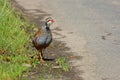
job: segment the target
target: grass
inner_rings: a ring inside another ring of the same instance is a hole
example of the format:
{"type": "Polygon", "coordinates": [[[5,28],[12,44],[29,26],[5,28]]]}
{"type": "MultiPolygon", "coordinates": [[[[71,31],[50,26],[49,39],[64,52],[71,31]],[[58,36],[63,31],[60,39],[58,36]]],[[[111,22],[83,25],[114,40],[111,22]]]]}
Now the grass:
{"type": "Polygon", "coordinates": [[[20,53],[24,51],[24,49],[23,45],[25,45],[25,43],[26,43],[28,39],[27,35],[25,35],[25,31],[20,28],[20,26],[22,26],[26,24],[25,22],[24,24],[23,20],[22,22],[19,16],[15,16],[14,11],[14,10],[10,8],[10,6],[6,0],[1,0],[0,4],[1,3],[2,3],[4,4],[0,5],[0,13],[1,11],[0,16],[0,24],[1,22],[0,27],[0,35],[1,33],[0,38],[1,38],[0,43],[0,48],[5,51],[10,51],[8,52],[13,53],[15,52],[20,53]]]}
{"type": "Polygon", "coordinates": [[[23,71],[27,69],[28,68],[24,66],[21,64],[25,63],[26,60],[28,60],[28,58],[26,54],[26,52],[27,50],[23,47],[28,43],[29,39],[29,35],[26,34],[25,30],[20,28],[22,26],[28,26],[27,22],[23,22],[20,18],[19,14],[16,14],[15,16],[15,10],[12,8],[11,7],[7,0],[0,0],[0,80],[16,80],[16,79],[23,71]]]}

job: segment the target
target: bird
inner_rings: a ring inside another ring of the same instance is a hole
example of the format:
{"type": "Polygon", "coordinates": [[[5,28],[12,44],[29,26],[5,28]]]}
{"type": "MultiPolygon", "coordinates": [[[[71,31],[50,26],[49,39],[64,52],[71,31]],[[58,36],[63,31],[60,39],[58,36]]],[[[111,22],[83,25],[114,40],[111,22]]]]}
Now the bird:
{"type": "Polygon", "coordinates": [[[45,62],[43,55],[43,51],[49,46],[52,41],[52,35],[50,27],[55,21],[50,17],[49,17],[47,18],[46,18],[44,23],[42,27],[41,28],[40,30],[39,28],[37,32],[36,32],[32,41],[34,47],[40,52],[39,57],[40,62],[45,62]]]}

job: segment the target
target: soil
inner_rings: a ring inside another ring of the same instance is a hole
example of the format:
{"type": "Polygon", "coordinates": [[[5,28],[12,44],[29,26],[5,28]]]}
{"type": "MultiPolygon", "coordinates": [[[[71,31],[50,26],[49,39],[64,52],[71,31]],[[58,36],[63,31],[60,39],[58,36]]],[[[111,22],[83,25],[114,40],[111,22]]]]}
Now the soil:
{"type": "MultiPolygon", "coordinates": [[[[45,50],[44,56],[46,60],[46,62],[45,63],[41,63],[35,67],[31,67],[29,71],[27,71],[23,72],[23,73],[19,78],[19,80],[83,80],[82,77],[78,77],[77,75],[77,71],[75,71],[74,67],[70,66],[70,71],[65,71],[61,69],[63,68],[53,68],[54,66],[58,66],[58,67],[60,66],[56,63],[56,59],[60,57],[65,57],[68,61],[68,62],[72,59],[79,59],[82,57],[77,57],[72,54],[72,52],[69,52],[70,48],[66,47],[66,43],[53,39],[53,41],[51,45],[45,50]]],[[[17,10],[22,12],[21,19],[27,18],[27,19],[30,23],[34,23],[37,27],[38,26],[37,28],[33,28],[29,27],[26,28],[26,31],[29,35],[29,33],[33,35],[34,35],[34,33],[38,30],[36,29],[42,28],[39,26],[42,26],[44,22],[43,20],[48,16],[49,16],[51,15],[41,10],[35,10],[39,13],[43,13],[41,14],[35,15],[32,13],[27,13],[27,10],[26,10],[21,6],[17,4],[14,0],[11,0],[12,6],[17,10]]],[[[37,50],[36,50],[31,46],[32,44],[30,43],[28,47],[32,49],[30,50],[34,52],[29,52],[34,55],[35,51],[37,54],[37,50]]],[[[52,28],[52,33],[58,35],[62,35],[55,32],[57,31],[61,31],[61,29],[57,28],[53,29],[52,28]]],[[[65,37],[64,35],[61,37],[65,37]]],[[[81,74],[83,73],[81,70],[81,74]]],[[[71,32],[70,34],[72,34],[71,32]]],[[[31,37],[32,39],[32,36],[31,37]]]]}

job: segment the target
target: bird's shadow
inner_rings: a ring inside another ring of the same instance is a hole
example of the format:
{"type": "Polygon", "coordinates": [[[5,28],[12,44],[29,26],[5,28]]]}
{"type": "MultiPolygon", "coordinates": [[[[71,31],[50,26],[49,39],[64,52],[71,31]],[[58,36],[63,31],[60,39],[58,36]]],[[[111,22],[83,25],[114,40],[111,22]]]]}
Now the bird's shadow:
{"type": "Polygon", "coordinates": [[[55,59],[53,58],[43,58],[44,61],[55,61],[55,59]]]}

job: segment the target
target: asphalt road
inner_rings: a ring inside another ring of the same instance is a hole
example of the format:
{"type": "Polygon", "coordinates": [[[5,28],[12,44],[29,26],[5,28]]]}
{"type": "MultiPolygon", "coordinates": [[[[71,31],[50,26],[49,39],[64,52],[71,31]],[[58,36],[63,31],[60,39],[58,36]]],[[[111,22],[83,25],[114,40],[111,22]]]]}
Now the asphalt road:
{"type": "MultiPolygon", "coordinates": [[[[59,28],[60,28],[64,31],[68,32],[73,33],[71,37],[71,42],[74,46],[76,42],[76,46],[78,50],[79,48],[79,43],[80,45],[82,43],[83,42],[76,39],[82,37],[85,39],[86,43],[85,45],[91,55],[95,55],[93,56],[97,58],[96,59],[95,63],[96,69],[95,73],[96,73],[100,80],[120,80],[120,1],[118,0],[36,0],[32,1],[32,0],[28,2],[29,1],[23,0],[15,0],[18,1],[23,1],[22,6],[23,4],[26,8],[33,9],[41,9],[51,14],[55,19],[59,28]],[[74,38],[75,35],[78,38],[74,38]],[[25,1],[27,2],[25,3],[24,1],[25,1]]],[[[90,74],[91,73],[87,74],[90,75],[90,74]]],[[[69,40],[68,43],[69,45],[69,40]]]]}
{"type": "Polygon", "coordinates": [[[120,1],[118,0],[50,0],[52,1],[45,0],[41,0],[41,3],[43,3],[45,8],[49,10],[46,10],[51,13],[55,18],[57,18],[59,24],[62,29],[75,33],[75,35],[84,37],[86,39],[87,43],[87,47],[90,51],[90,53],[96,56],[97,60],[96,64],[97,66],[97,72],[98,76],[102,79],[111,80],[120,80],[120,1]]]}

